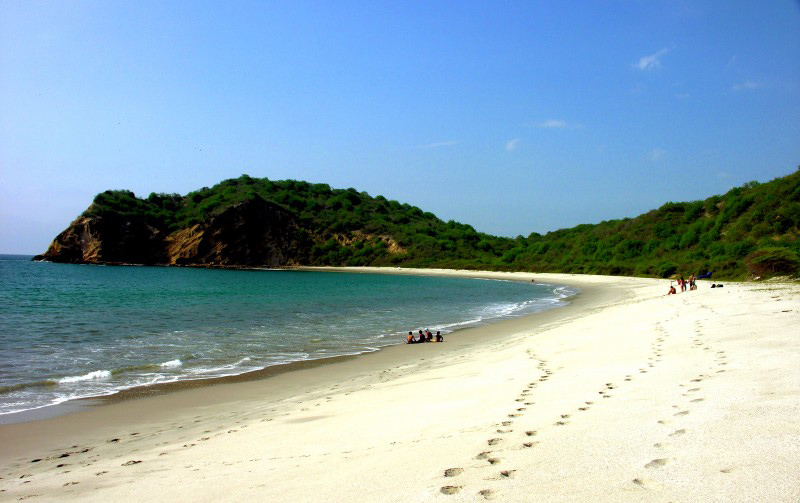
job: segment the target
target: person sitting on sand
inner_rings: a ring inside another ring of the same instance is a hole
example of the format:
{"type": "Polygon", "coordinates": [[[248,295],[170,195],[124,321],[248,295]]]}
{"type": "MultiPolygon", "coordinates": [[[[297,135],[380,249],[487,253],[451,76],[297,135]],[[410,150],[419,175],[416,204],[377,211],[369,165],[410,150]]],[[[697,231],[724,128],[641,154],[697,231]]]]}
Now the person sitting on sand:
{"type": "Polygon", "coordinates": [[[437,331],[436,336],[436,342],[443,342],[443,337],[440,332],[441,331],[437,331]]]}
{"type": "Polygon", "coordinates": [[[406,343],[408,344],[412,344],[416,343],[415,338],[414,340],[413,332],[409,330],[406,343]]]}
{"type": "Polygon", "coordinates": [[[422,330],[419,330],[419,338],[418,342],[421,343],[426,342],[426,339],[424,334],[422,330]]]}
{"type": "Polygon", "coordinates": [[[429,342],[433,342],[433,335],[431,331],[429,329],[426,334],[426,341],[429,342]]]}
{"type": "Polygon", "coordinates": [[[676,288],[671,284],[667,295],[676,294],[676,288]]]}

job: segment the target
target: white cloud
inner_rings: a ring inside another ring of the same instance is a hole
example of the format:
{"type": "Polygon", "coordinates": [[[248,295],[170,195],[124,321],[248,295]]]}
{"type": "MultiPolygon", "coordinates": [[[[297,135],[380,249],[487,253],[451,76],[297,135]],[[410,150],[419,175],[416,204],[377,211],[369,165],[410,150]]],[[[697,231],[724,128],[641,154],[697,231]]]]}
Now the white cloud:
{"type": "Polygon", "coordinates": [[[735,91],[752,90],[757,89],[763,87],[763,84],[749,80],[735,85],[731,87],[735,91]]]}
{"type": "Polygon", "coordinates": [[[437,142],[423,145],[416,146],[412,148],[419,149],[429,149],[446,147],[450,147],[456,145],[460,143],[459,141],[446,141],[442,142],[437,142]]]}
{"type": "Polygon", "coordinates": [[[514,151],[517,147],[519,142],[519,138],[515,138],[506,142],[506,143],[505,147],[507,151],[514,151]]]}
{"type": "Polygon", "coordinates": [[[665,150],[661,148],[656,148],[652,150],[647,154],[648,159],[655,162],[659,160],[666,154],[666,150],[665,150]]]}
{"type": "Polygon", "coordinates": [[[661,58],[671,50],[664,48],[651,55],[641,57],[638,63],[633,64],[633,67],[640,70],[650,70],[659,68],[661,65],[661,58]]]}
{"type": "Polygon", "coordinates": [[[536,127],[545,128],[565,128],[568,126],[567,121],[561,120],[549,119],[551,120],[546,120],[542,122],[534,124],[536,127]]]}

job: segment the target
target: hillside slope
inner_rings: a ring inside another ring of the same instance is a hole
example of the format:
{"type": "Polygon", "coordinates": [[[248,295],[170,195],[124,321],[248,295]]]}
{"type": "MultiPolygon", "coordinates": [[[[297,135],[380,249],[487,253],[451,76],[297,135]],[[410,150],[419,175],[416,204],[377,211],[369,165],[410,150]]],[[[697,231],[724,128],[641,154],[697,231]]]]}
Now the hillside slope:
{"type": "Polygon", "coordinates": [[[122,263],[215,266],[353,265],[437,267],[635,275],[660,277],[709,271],[724,279],[797,273],[800,229],[800,171],[765,183],[752,182],[702,201],[670,203],[640,216],[513,238],[497,237],[475,231],[471,226],[452,221],[446,222],[419,208],[350,189],[333,189],[327,185],[290,180],[278,181],[244,175],[185,195],[153,193],[143,199],[126,190],[107,191],[97,195],[87,210],[53,241],[46,253],[35,259],[77,263],[122,263]]]}

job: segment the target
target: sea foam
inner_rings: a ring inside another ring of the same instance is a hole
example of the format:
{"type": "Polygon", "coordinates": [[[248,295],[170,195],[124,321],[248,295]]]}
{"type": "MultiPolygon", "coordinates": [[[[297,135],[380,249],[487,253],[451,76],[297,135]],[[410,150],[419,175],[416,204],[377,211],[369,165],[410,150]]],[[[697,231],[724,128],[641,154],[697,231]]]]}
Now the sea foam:
{"type": "Polygon", "coordinates": [[[111,372],[106,370],[98,370],[79,376],[71,376],[62,378],[57,381],[60,384],[64,384],[78,382],[83,381],[98,380],[107,379],[111,377],[111,372]]]}

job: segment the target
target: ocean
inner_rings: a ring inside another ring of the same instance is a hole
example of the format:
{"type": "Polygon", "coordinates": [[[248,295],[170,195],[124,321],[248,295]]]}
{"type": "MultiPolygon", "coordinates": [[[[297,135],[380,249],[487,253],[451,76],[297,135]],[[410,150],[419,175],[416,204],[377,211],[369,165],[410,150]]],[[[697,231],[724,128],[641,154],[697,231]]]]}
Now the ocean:
{"type": "Polygon", "coordinates": [[[128,388],[173,381],[230,376],[290,362],[372,352],[389,345],[403,343],[408,330],[430,329],[457,338],[457,329],[484,324],[562,306],[575,291],[563,286],[506,281],[418,276],[270,270],[227,270],[169,267],[102,266],[32,262],[30,256],[0,255],[0,417],[81,398],[109,395],[128,388]]]}

